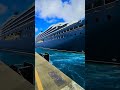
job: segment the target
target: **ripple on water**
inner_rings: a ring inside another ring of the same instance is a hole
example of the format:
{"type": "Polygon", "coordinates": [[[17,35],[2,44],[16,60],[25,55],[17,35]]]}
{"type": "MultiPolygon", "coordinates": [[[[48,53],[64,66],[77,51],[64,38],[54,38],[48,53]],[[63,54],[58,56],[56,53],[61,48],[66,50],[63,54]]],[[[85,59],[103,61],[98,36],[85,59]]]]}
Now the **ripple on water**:
{"type": "Polygon", "coordinates": [[[120,90],[120,66],[116,65],[99,64],[91,63],[93,64],[88,63],[90,64],[86,64],[86,88],[90,88],[87,90],[91,89],[98,90],[104,89],[103,90],[105,89],[106,90],[120,90]]]}
{"type": "Polygon", "coordinates": [[[85,66],[85,58],[84,54],[77,53],[63,52],[56,51],[44,49],[38,48],[35,50],[39,53],[44,53],[46,52],[50,54],[50,63],[52,64],[59,69],[68,76],[76,82],[83,87],[85,87],[84,77],[85,73],[84,71],[86,70],[84,70],[85,66]]]}

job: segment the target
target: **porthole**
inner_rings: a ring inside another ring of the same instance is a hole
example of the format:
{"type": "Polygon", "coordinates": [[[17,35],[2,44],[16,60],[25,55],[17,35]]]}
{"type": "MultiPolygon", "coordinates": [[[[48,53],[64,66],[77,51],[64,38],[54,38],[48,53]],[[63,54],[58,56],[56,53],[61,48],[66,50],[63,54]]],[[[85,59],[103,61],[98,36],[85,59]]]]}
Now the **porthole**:
{"type": "Polygon", "coordinates": [[[71,31],[73,28],[70,28],[71,31]]]}

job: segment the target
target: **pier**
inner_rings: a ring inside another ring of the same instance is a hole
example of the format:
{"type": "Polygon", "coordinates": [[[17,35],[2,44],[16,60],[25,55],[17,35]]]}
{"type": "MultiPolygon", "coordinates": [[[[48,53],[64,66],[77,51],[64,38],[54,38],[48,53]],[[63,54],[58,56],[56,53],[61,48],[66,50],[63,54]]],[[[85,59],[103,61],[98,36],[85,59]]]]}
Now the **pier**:
{"type": "Polygon", "coordinates": [[[34,85],[33,85],[21,76],[10,68],[10,67],[5,64],[1,61],[0,62],[0,90],[34,90],[34,85]]]}
{"type": "Polygon", "coordinates": [[[54,66],[52,65],[45,59],[37,53],[35,53],[35,72],[36,84],[35,86],[36,90],[84,90],[83,88],[67,76],[59,70],[54,66]]]}

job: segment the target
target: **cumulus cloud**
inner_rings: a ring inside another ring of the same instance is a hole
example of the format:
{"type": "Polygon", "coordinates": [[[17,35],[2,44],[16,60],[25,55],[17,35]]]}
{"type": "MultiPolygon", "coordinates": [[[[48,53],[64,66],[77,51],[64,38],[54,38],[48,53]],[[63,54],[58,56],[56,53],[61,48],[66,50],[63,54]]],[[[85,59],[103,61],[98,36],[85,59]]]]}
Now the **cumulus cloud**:
{"type": "Polygon", "coordinates": [[[53,18],[51,19],[47,19],[45,20],[49,23],[52,23],[57,21],[57,20],[53,18]]]}
{"type": "Polygon", "coordinates": [[[1,4],[0,5],[0,14],[4,14],[7,10],[7,7],[5,5],[1,4]]]}
{"type": "Polygon", "coordinates": [[[49,18],[50,21],[54,21],[54,17],[55,18],[63,19],[63,20],[68,22],[75,21],[79,20],[85,17],[85,0],[69,0],[62,2],[62,0],[36,0],[35,3],[35,8],[36,16],[39,18],[41,18],[47,21],[48,21],[49,18]]]}

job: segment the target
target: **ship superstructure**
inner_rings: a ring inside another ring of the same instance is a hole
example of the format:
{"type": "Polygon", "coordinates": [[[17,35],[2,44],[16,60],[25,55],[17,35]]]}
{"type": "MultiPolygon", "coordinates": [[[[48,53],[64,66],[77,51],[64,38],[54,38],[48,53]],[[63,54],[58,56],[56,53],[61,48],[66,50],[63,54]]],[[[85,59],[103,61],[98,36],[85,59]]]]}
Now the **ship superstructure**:
{"type": "Polygon", "coordinates": [[[34,35],[35,35],[34,33],[35,29],[34,31],[35,25],[34,19],[35,11],[35,7],[33,4],[32,7],[31,7],[19,15],[14,15],[12,16],[1,26],[0,31],[0,48],[9,49],[13,49],[27,51],[32,51],[30,50],[34,48],[31,48],[35,46],[33,44],[34,42],[34,35]]]}
{"type": "Polygon", "coordinates": [[[85,36],[85,27],[84,20],[81,21],[80,19],[79,21],[70,23],[59,23],[51,26],[45,31],[39,34],[36,39],[36,47],[40,47],[52,49],[62,50],[71,51],[75,51],[80,52],[84,51],[84,46],[85,46],[84,42],[85,36]]]}

